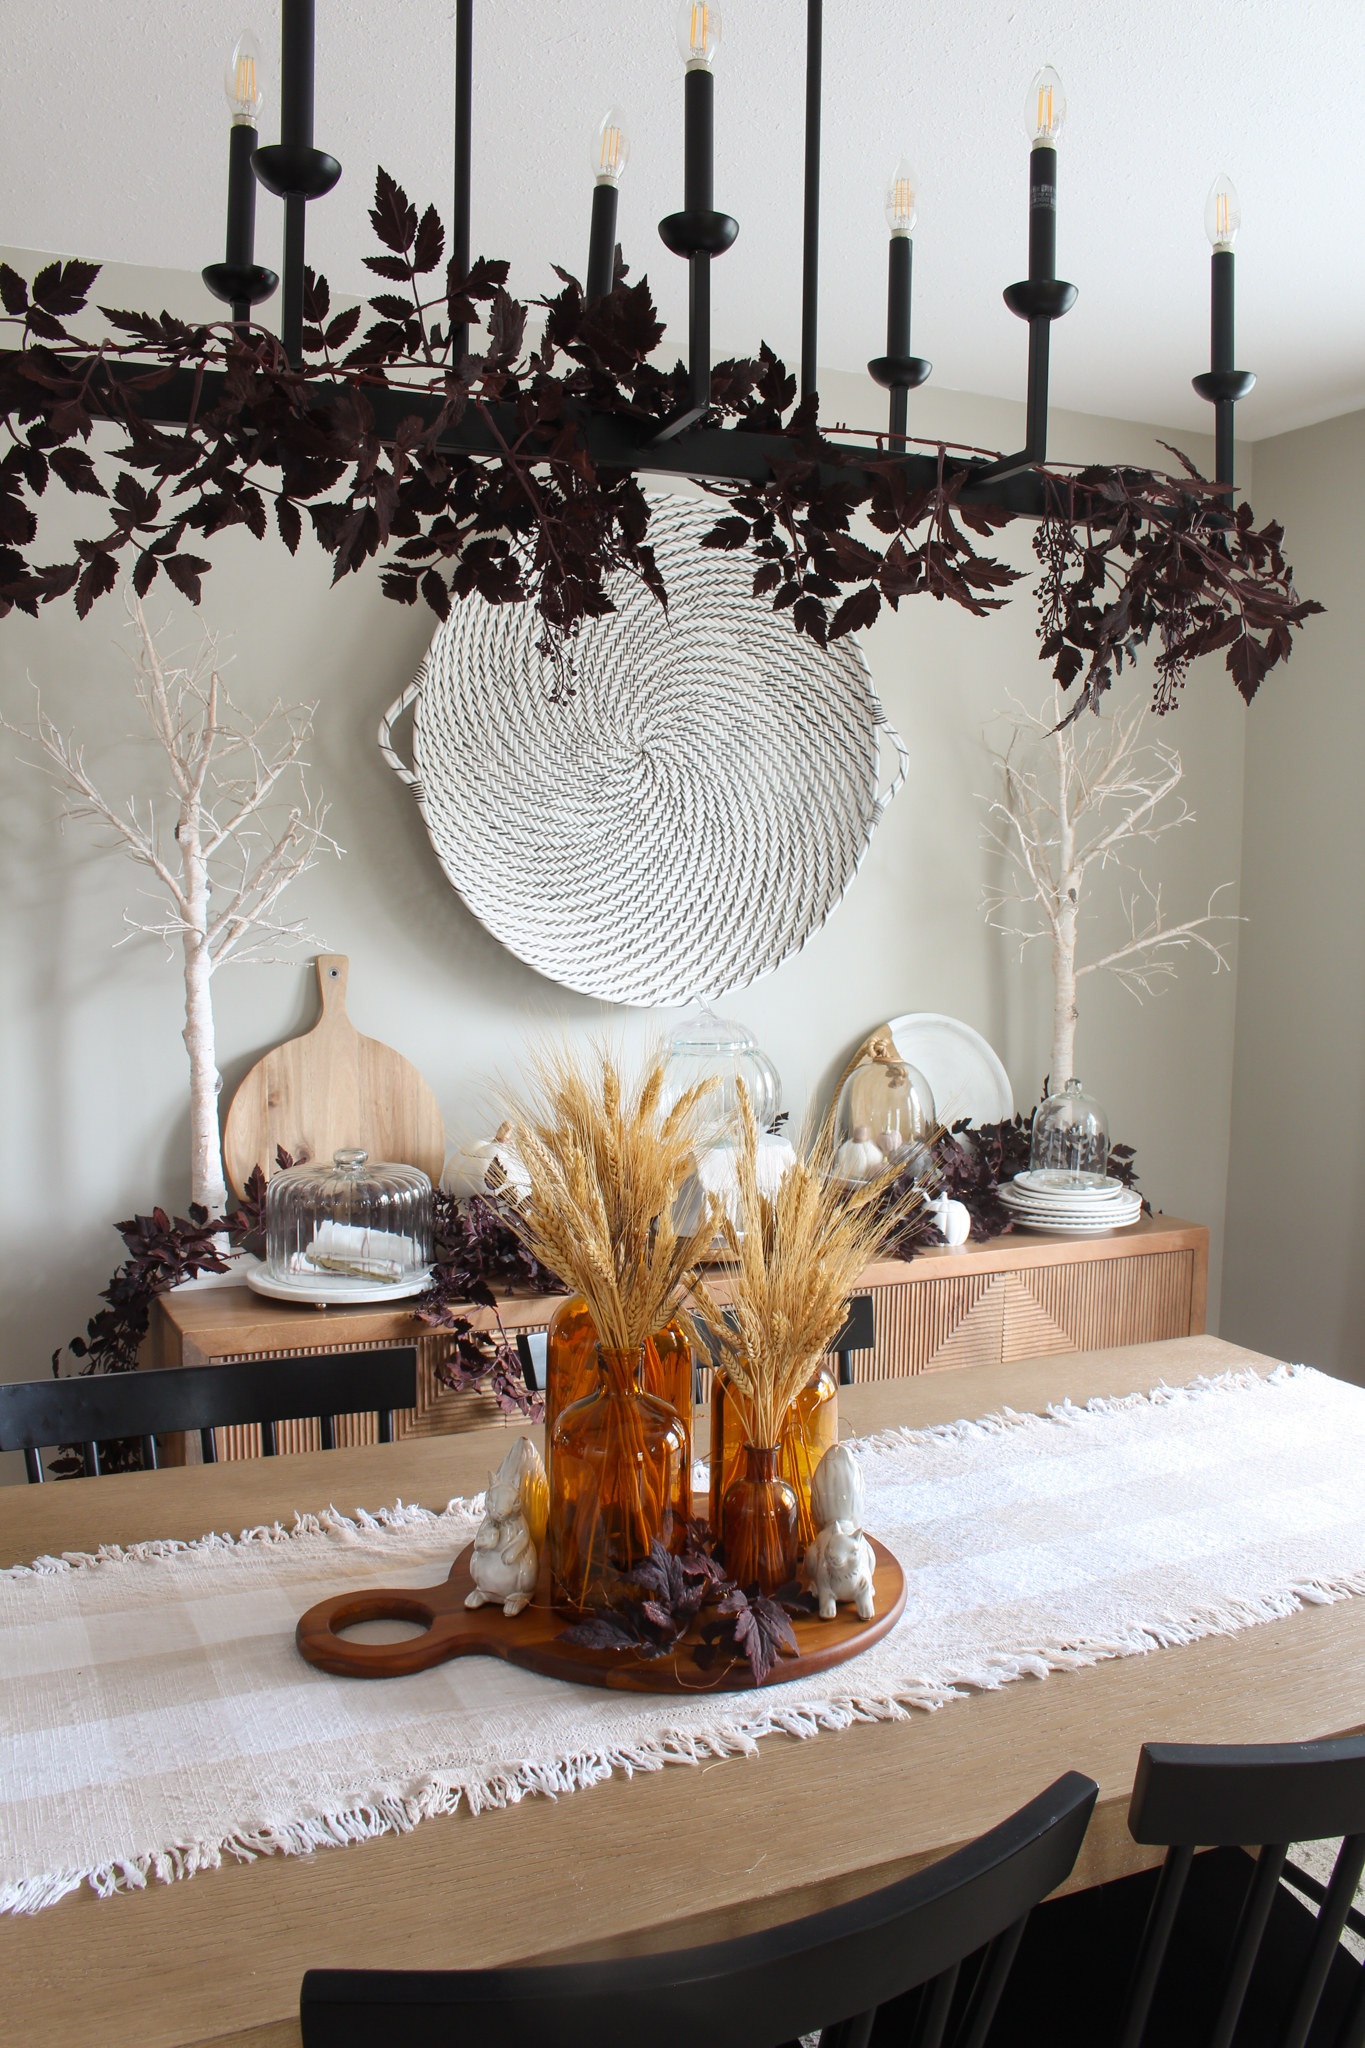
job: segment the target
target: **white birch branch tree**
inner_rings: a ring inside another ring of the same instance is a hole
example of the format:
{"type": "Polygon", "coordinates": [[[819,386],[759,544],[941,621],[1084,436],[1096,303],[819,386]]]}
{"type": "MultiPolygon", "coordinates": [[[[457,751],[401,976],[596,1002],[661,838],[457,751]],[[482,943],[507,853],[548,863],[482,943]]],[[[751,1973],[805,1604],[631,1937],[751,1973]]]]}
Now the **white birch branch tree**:
{"type": "Polygon", "coordinates": [[[1196,820],[1178,789],[1184,773],[1180,753],[1161,741],[1143,742],[1147,705],[1061,724],[1066,709],[1056,695],[1037,717],[1019,711],[1004,752],[993,752],[1001,789],[988,803],[984,842],[1004,860],[1004,880],[982,892],[987,923],[1019,944],[1020,958],[1034,941],[1050,940],[1054,987],[1051,1086],[1059,1090],[1073,1075],[1078,983],[1086,974],[1111,971],[1138,1001],[1161,993],[1177,972],[1179,956],[1192,947],[1211,956],[1215,974],[1230,966],[1222,945],[1209,935],[1212,926],[1241,919],[1215,910],[1216,899],[1231,882],[1214,889],[1202,914],[1168,925],[1160,885],[1152,886],[1129,855],[1196,820]],[[1096,958],[1077,964],[1083,901],[1097,876],[1112,866],[1133,878],[1127,893],[1118,888],[1126,937],[1096,958]]]}
{"type": "Polygon", "coordinates": [[[135,699],[169,768],[168,796],[175,820],[170,844],[163,844],[164,816],[156,802],[129,796],[120,806],[103,794],[85,764],[83,747],[60,731],[38,703],[32,728],[0,724],[38,750],[31,764],[48,771],[64,802],[64,819],[89,819],[112,830],[116,844],[156,878],[155,914],[141,920],[125,912],[126,938],[148,933],[182,945],[186,1019],[183,1036],[191,1067],[191,1198],[217,1219],[228,1203],[216,1102],[220,1088],[210,984],[213,973],[228,961],[264,960],[266,947],[318,944],[301,921],[282,918],[278,901],[290,884],[316,864],[321,851],[341,852],[324,827],[328,806],[310,796],[303,780],[303,750],[311,740],[316,704],[285,706],[278,700],[257,720],[237,708],[222,681],[218,636],[206,633],[193,664],[181,667],[163,658],[136,594],[125,597],[135,644],[130,654],[135,699]]]}

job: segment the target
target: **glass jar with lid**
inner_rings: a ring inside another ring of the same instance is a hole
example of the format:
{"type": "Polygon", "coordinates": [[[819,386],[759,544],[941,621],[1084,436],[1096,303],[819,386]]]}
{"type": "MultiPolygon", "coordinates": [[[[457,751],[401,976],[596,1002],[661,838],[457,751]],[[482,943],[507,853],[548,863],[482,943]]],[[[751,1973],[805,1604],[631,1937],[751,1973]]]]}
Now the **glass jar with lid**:
{"type": "Polygon", "coordinates": [[[836,1113],[836,1147],[833,1170],[843,1179],[853,1181],[876,1179],[891,1166],[912,1166],[920,1154],[928,1165],[928,1144],[936,1127],[936,1109],[931,1088],[923,1074],[900,1056],[891,1037],[883,1035],[871,1039],[841,1087],[836,1113]]]}
{"type": "Polygon", "coordinates": [[[687,1010],[675,1025],[668,1048],[660,1107],[664,1114],[694,1085],[714,1077],[721,1083],[702,1104],[701,1144],[715,1143],[733,1129],[738,1109],[737,1083],[743,1079],[760,1131],[771,1125],[781,1109],[781,1081],[773,1062],[764,1054],[745,1025],[721,1018],[703,1002],[687,1010]]]}
{"type": "Polygon", "coordinates": [[[1035,1113],[1031,1136],[1030,1173],[1048,1175],[1047,1184],[1061,1190],[1107,1186],[1110,1143],[1107,1114],[1102,1105],[1084,1093],[1080,1079],[1071,1078],[1062,1090],[1047,1097],[1035,1113]]]}
{"type": "Polygon", "coordinates": [[[266,1194],[266,1268],[270,1280],[306,1291],[311,1283],[326,1283],[329,1293],[349,1287],[371,1291],[390,1286],[410,1289],[425,1279],[433,1256],[433,1210],[431,1182],[422,1170],[402,1163],[370,1162],[364,1149],[338,1150],[330,1164],[307,1162],[279,1172],[268,1183],[266,1194]]]}

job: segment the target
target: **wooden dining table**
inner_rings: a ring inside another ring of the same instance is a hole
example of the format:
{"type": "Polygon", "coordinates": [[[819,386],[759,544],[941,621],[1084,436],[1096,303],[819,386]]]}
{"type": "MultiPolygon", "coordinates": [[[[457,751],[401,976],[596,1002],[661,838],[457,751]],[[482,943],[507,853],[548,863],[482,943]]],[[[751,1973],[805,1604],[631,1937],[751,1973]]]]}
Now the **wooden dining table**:
{"type": "MultiPolygon", "coordinates": [[[[775,1923],[887,1884],[991,1827],[1070,1767],[1094,1777],[1100,1798],[1070,1887],[1093,1885],[1157,1860],[1130,1840],[1124,1818],[1142,1741],[1285,1742],[1365,1728],[1365,1599],[1348,1599],[1206,1641],[1006,1685],[941,1708],[805,1740],[773,1735],[750,1755],[622,1777],[558,1800],[531,1796],[504,1810],[427,1820],[414,1830],[304,1857],[268,1857],[101,1900],[86,1889],[31,1917],[0,1920],[0,2038],[50,2048],[296,2047],[300,1979],[310,1965],[434,1968],[593,1957],[688,1945],[775,1923]]],[[[0,1563],[157,1537],[189,1537],[326,1508],[374,1508],[398,1498],[438,1509],[452,1496],[477,1492],[507,1444],[503,1429],[453,1437],[0,1491],[0,1563]]],[[[840,1390],[844,1435],[1145,1390],[1232,1368],[1270,1369],[1273,1361],[1206,1335],[879,1382],[840,1390]]]]}

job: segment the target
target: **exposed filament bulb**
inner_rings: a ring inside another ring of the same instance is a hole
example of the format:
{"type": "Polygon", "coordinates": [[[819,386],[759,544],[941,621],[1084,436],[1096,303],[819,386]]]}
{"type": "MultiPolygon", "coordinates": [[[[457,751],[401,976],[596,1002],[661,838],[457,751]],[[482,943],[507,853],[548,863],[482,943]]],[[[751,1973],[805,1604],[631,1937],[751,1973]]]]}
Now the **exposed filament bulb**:
{"type": "Polygon", "coordinates": [[[240,36],[230,55],[224,74],[224,89],[233,124],[258,126],[263,97],[261,78],[261,51],[256,37],[249,29],[240,36]]]}
{"type": "Polygon", "coordinates": [[[721,37],[721,17],[719,9],[703,0],[681,0],[676,19],[676,30],[679,52],[688,68],[710,68],[721,37]]]}
{"type": "Polygon", "coordinates": [[[888,183],[885,196],[885,217],[892,235],[910,236],[915,226],[917,217],[918,179],[908,158],[903,157],[896,166],[888,183]]]}
{"type": "Polygon", "coordinates": [[[590,154],[591,167],[596,182],[617,185],[629,159],[631,142],[623,113],[619,106],[613,105],[593,132],[590,154]]]}
{"type": "Polygon", "coordinates": [[[1066,98],[1060,77],[1054,67],[1049,64],[1040,69],[1031,83],[1026,97],[1024,117],[1025,131],[1034,146],[1050,146],[1055,144],[1061,133],[1067,110],[1066,98]]]}
{"type": "Polygon", "coordinates": [[[1204,217],[1207,236],[1215,250],[1232,250],[1243,218],[1236,188],[1228,174],[1224,172],[1214,181],[1207,198],[1204,217]]]}

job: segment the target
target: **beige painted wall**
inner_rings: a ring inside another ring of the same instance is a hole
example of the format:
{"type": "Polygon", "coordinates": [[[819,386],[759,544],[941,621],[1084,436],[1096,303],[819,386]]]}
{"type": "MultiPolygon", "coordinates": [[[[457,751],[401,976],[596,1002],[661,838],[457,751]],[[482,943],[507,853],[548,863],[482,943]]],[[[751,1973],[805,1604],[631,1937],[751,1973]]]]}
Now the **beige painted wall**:
{"type": "Polygon", "coordinates": [[[1365,760],[1365,411],[1257,444],[1255,478],[1257,511],[1282,519],[1299,588],[1328,605],[1328,616],[1312,622],[1290,664],[1287,682],[1258,698],[1247,720],[1242,874],[1246,927],[1239,974],[1222,1332],[1231,1339],[1365,1383],[1365,1153],[1365,899],[1360,886],[1361,763],[1365,760]]]}
{"type": "MultiPolygon", "coordinates": [[[[0,1083],[7,1164],[0,1200],[1,1375],[44,1374],[50,1352],[81,1328],[121,1251],[110,1222],[151,1204],[187,1201],[187,1084],[180,975],[154,940],[116,945],[139,884],[132,866],[78,825],[59,831],[56,801],[6,737],[0,747],[0,1083]]],[[[371,576],[328,590],[328,562],[306,537],[298,561],[238,533],[217,538],[203,608],[209,624],[235,636],[234,691],[258,707],[275,694],[322,698],[313,762],[346,857],[306,878],[291,900],[328,945],[351,956],[351,1011],[359,1028],[398,1046],[428,1075],[452,1130],[484,1128],[481,1083],[495,1069],[514,1070],[527,1029],[562,1021],[580,1031],[602,1022],[601,1007],[541,979],[507,954],[465,910],[440,871],[411,800],[377,753],[376,721],[419,664],[433,622],[382,600],[371,576]]],[[[983,723],[1016,693],[1036,708],[1046,693],[1028,592],[987,622],[920,598],[866,636],[873,677],[915,763],[843,907],[797,959],[723,1007],[751,1024],[778,1063],[794,1110],[832,1084],[848,1052],[874,1024],[907,1009],[941,1010],[968,1020],[998,1047],[1022,1106],[1034,1100],[1050,1055],[1050,971],[1040,948],[1021,969],[977,907],[990,864],[980,845],[983,723]]],[[[1234,980],[1193,961],[1164,1000],[1141,1008],[1115,984],[1085,988],[1077,1051],[1083,1079],[1110,1107],[1114,1135],[1137,1145],[1144,1187],[1158,1206],[1213,1227],[1212,1303],[1217,1303],[1232,1075],[1234,980]]],[[[109,788],[157,795],[156,754],[139,737],[126,684],[117,601],[105,600],[82,625],[67,602],[0,625],[0,713],[13,721],[31,716],[30,676],[57,722],[76,729],[109,788]]],[[[1167,840],[1144,869],[1188,915],[1239,868],[1244,711],[1220,665],[1209,663],[1162,734],[1182,747],[1198,827],[1167,840]]],[[[304,963],[224,970],[214,984],[225,1098],[263,1051],[312,1022],[314,976],[304,963]]],[[[921,430],[1002,448],[1020,445],[1022,409],[928,386],[913,402],[921,430]]],[[[1056,412],[1051,433],[1058,457],[1161,462],[1152,428],[1056,412]]],[[[194,281],[126,271],[101,283],[106,303],[192,304],[194,281]]],[[[885,400],[861,379],[827,378],[825,417],[879,424],[885,400]]],[[[1118,892],[1106,883],[1092,931],[1095,945],[1119,932],[1118,892]]],[[[196,632],[188,610],[159,589],[155,613],[171,610],[182,641],[196,632]]],[[[1012,559],[1033,570],[1028,528],[1002,537],[1012,559]]],[[[634,1034],[653,1020],[635,1013],[612,1019],[634,1034]]],[[[44,513],[55,529],[71,511],[57,498],[44,513]]],[[[1209,463],[1210,446],[1186,437],[1194,459],[1209,463]]],[[[1056,389],[1065,391],[1065,350],[1059,344],[1056,389]]]]}

